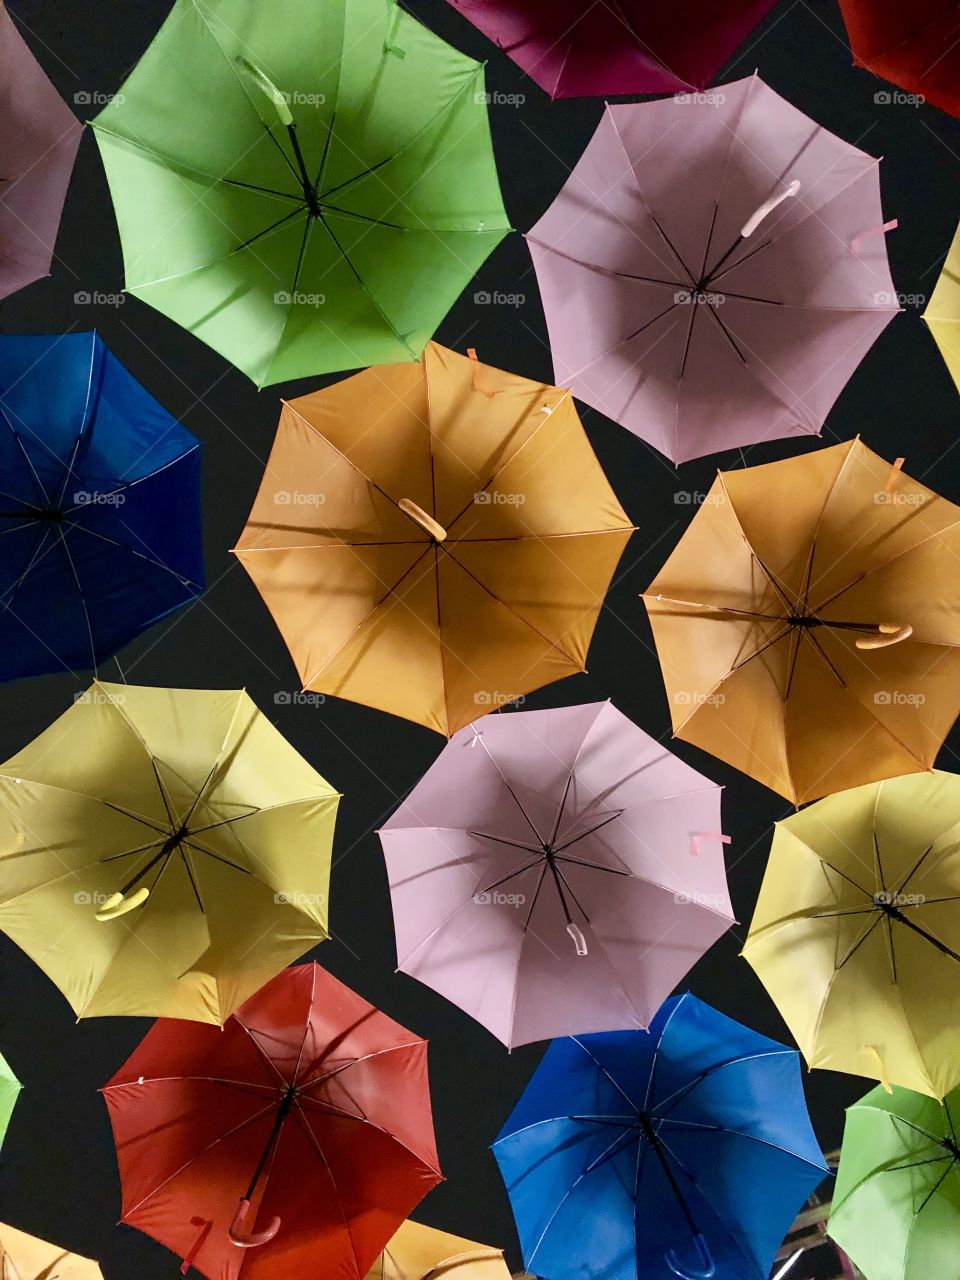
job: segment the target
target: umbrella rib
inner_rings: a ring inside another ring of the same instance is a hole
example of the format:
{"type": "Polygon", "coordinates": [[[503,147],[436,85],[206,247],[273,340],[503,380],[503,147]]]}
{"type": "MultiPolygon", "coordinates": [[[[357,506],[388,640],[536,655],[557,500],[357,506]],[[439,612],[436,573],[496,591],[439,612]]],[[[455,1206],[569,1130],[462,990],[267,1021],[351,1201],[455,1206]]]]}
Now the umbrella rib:
{"type": "Polygon", "coordinates": [[[555,854],[559,854],[573,845],[586,838],[598,831],[602,828],[623,815],[624,810],[620,810],[610,815],[593,827],[567,841],[553,850],[555,854]]]}
{"type": "Polygon", "coordinates": [[[657,1104],[657,1110],[654,1114],[657,1120],[661,1121],[669,1116],[669,1112],[687,1098],[691,1092],[707,1079],[722,1070],[768,1057],[795,1056],[795,1050],[784,1049],[766,1050],[742,1055],[738,1057],[724,1060],[709,1067],[693,1080],[682,1086],[657,1104]],[[662,1112],[659,1108],[666,1108],[662,1112]]]}
{"type": "Polygon", "coordinates": [[[524,809],[505,774],[484,740],[482,734],[477,733],[475,741],[478,741],[496,770],[517,807],[533,833],[538,843],[542,848],[544,843],[538,830],[524,809]]]}
{"type": "Polygon", "coordinates": [[[38,560],[40,551],[47,539],[48,527],[38,524],[39,534],[36,544],[27,559],[23,569],[16,580],[0,599],[0,615],[12,611],[12,605],[23,583],[38,560]]]}
{"type": "Polygon", "coordinates": [[[468,829],[467,834],[473,837],[487,839],[506,846],[523,850],[534,853],[540,856],[541,850],[533,846],[519,842],[510,840],[487,833],[468,829]]]}
{"type": "Polygon", "coordinates": [[[877,917],[855,942],[850,945],[847,950],[839,960],[835,960],[834,971],[836,973],[846,966],[856,953],[869,938],[882,920],[882,914],[877,917]]]}
{"type": "Polygon", "coordinates": [[[555,855],[558,861],[567,863],[629,878],[636,879],[640,878],[632,871],[600,864],[566,856],[555,855]]]}
{"type": "Polygon", "coordinates": [[[301,1129],[306,1133],[308,1142],[320,1160],[330,1181],[353,1257],[357,1280],[361,1278],[362,1274],[350,1225],[343,1203],[339,1188],[330,1165],[316,1136],[306,1120],[304,1110],[295,1098],[293,1106],[297,1115],[301,1129]]]}
{"type": "Polygon", "coordinates": [[[220,181],[227,185],[277,197],[303,205],[303,197],[298,193],[290,193],[275,189],[239,181],[234,179],[222,178],[220,181]]]}
{"type": "Polygon", "coordinates": [[[0,418],[5,422],[12,434],[18,449],[26,464],[28,474],[36,490],[41,503],[44,507],[49,505],[49,497],[41,481],[22,439],[8,416],[5,408],[0,400],[0,418]]]}
{"type": "Polygon", "coordinates": [[[416,353],[406,340],[399,332],[395,325],[377,301],[350,258],[341,245],[339,240],[330,227],[325,217],[321,213],[318,220],[332,241],[338,252],[354,276],[361,289],[382,319],[398,343],[409,353],[412,358],[416,359],[416,353]]]}
{"type": "Polygon", "coordinates": [[[76,567],[68,547],[65,534],[62,527],[58,526],[57,530],[62,548],[66,557],[78,594],[85,621],[90,647],[92,668],[96,676],[97,670],[97,654],[92,624],[84,593],[76,567]]]}
{"type": "Polygon", "coordinates": [[[65,520],[64,524],[77,531],[119,548],[137,558],[142,559],[154,567],[159,568],[176,578],[182,583],[194,589],[200,590],[200,584],[194,582],[161,561],[136,549],[129,544],[110,537],[99,531],[91,529],[74,521],[65,520]]]}
{"type": "Polygon", "coordinates": [[[934,1185],[930,1190],[916,1211],[917,1217],[936,1193],[955,1165],[951,1162],[934,1185]]]}
{"type": "Polygon", "coordinates": [[[309,221],[309,211],[304,207],[297,207],[274,222],[251,236],[236,246],[230,251],[231,255],[240,253],[296,217],[306,215],[309,221]]]}

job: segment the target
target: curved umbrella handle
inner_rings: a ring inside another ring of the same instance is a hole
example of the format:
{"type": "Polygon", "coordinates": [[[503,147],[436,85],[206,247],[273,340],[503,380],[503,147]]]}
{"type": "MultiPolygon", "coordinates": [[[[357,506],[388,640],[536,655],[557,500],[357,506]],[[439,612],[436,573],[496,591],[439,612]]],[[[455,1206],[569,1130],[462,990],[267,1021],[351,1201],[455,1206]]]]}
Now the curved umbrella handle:
{"type": "Polygon", "coordinates": [[[578,956],[586,956],[588,953],[588,948],[585,936],[580,928],[573,921],[567,922],[566,931],[574,942],[578,956]]]}
{"type": "Polygon", "coordinates": [[[119,918],[141,906],[150,895],[150,889],[144,885],[128,898],[122,893],[112,894],[94,916],[97,921],[103,922],[119,918]]]}
{"type": "Polygon", "coordinates": [[[914,633],[911,625],[885,624],[880,624],[876,635],[858,638],[855,643],[857,648],[863,650],[874,650],[889,647],[907,639],[914,633]]]}
{"type": "Polygon", "coordinates": [[[447,530],[410,498],[401,498],[397,504],[402,511],[425,531],[435,542],[443,542],[447,537],[447,530]]]}
{"type": "Polygon", "coordinates": [[[275,1216],[267,1227],[262,1231],[243,1236],[241,1232],[251,1207],[249,1199],[241,1198],[234,1218],[228,1230],[229,1238],[234,1245],[243,1248],[253,1248],[262,1247],[274,1239],[278,1232],[281,1224],[281,1219],[275,1216]]]}
{"type": "Polygon", "coordinates": [[[675,1250],[669,1250],[665,1255],[667,1264],[673,1274],[684,1280],[709,1280],[716,1275],[716,1264],[702,1234],[697,1233],[694,1237],[694,1241],[701,1265],[700,1269],[695,1269],[682,1264],[678,1259],[675,1250]]]}
{"type": "Polygon", "coordinates": [[[779,193],[771,197],[760,206],[743,226],[740,233],[741,237],[746,238],[750,237],[764,219],[785,201],[797,195],[801,188],[801,183],[796,180],[779,193]]]}

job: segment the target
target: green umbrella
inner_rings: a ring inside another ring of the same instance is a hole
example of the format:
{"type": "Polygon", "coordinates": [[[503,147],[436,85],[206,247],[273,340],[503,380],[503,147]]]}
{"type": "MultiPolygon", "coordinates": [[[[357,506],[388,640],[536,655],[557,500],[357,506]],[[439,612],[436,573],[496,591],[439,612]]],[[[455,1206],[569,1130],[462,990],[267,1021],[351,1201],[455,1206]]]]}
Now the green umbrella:
{"type": "Polygon", "coordinates": [[[381,363],[416,360],[449,308],[495,246],[509,232],[492,151],[483,66],[453,50],[390,0],[179,0],[119,93],[93,121],[115,206],[123,248],[127,290],[182,325],[260,384],[381,363]]]}
{"type": "Polygon", "coordinates": [[[848,1110],[828,1232],[870,1280],[958,1280],[960,1273],[960,1087],[942,1101],[896,1086],[889,1092],[878,1086],[848,1110]]]}
{"type": "Polygon", "coordinates": [[[7,1131],[13,1110],[22,1086],[1,1054],[0,1055],[0,1145],[2,1143],[7,1131]]]}

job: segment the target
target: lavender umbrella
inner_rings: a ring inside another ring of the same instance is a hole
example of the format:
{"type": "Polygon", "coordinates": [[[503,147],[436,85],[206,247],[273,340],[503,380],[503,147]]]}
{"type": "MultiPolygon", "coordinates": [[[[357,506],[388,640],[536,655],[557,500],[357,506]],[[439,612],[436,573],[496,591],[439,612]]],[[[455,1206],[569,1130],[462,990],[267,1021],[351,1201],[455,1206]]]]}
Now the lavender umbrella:
{"type": "Polygon", "coordinates": [[[49,274],[66,193],[82,133],[81,125],[57,93],[19,33],[4,5],[0,2],[0,135],[4,139],[0,153],[0,299],[49,274]]]}
{"type": "Polygon", "coordinates": [[[489,716],[455,734],[436,762],[380,832],[391,889],[400,967],[469,1013],[509,1047],[563,1035],[646,1027],[664,998],[733,922],[721,847],[720,788],[647,735],[608,703],[489,716]]]}
{"type": "Polygon", "coordinates": [[[881,204],[878,161],[821,128],[754,76],[703,94],[609,108],[570,178],[549,210],[527,236],[540,286],[554,359],[555,380],[677,462],[738,446],[793,435],[817,435],[831,406],[876,338],[899,308],[887,260],[881,204]]]}

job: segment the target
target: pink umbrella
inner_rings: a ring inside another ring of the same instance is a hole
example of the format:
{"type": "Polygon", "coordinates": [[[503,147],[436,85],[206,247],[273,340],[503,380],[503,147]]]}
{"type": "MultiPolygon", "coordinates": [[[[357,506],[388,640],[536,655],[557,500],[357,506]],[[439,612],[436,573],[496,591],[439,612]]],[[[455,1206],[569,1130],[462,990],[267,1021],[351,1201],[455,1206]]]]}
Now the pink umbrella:
{"type": "Polygon", "coordinates": [[[30,51],[0,0],[0,134],[4,140],[0,152],[0,299],[49,274],[66,193],[82,133],[81,125],[64,103],[30,51]]]}
{"type": "Polygon", "coordinates": [[[682,5],[646,0],[609,0],[593,5],[580,0],[449,0],[451,4],[502,49],[553,98],[658,93],[704,87],[777,0],[686,0],[682,5]]]}
{"type": "Polygon", "coordinates": [[[644,1028],[677,983],[733,922],[719,830],[721,788],[689,767],[607,703],[489,716],[455,733],[437,761],[380,832],[390,881],[400,969],[436,990],[483,1024],[508,1047],[554,1037],[606,1030],[644,1028]]]}
{"type": "Polygon", "coordinates": [[[887,258],[881,203],[878,161],[821,128],[754,76],[699,96],[608,108],[591,142],[555,202],[527,237],[538,277],[553,351],[555,380],[677,462],[730,448],[791,435],[818,435],[829,410],[870,346],[899,309],[887,258]]]}

